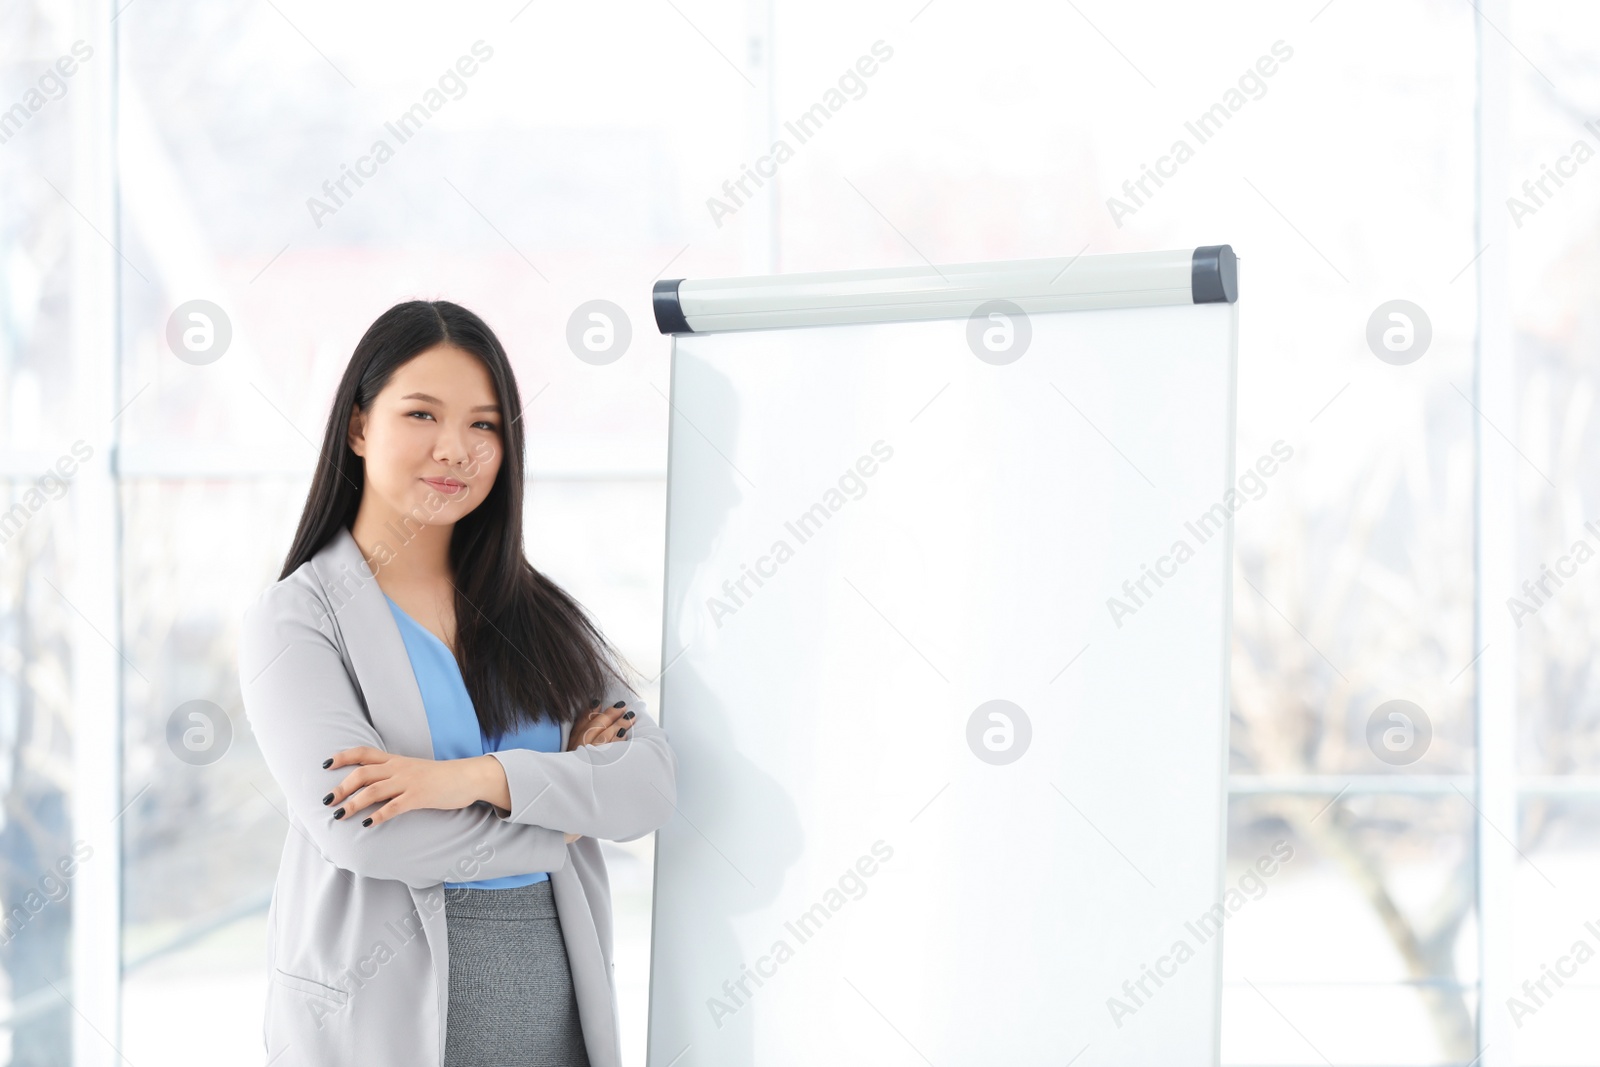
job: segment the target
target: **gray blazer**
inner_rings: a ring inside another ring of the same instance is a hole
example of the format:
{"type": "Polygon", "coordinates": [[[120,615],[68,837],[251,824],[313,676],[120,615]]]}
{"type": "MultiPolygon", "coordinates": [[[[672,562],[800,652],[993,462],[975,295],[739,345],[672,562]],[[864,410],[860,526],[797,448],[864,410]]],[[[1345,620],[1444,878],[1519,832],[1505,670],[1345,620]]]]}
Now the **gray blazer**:
{"type": "MultiPolygon", "coordinates": [[[[591,1067],[621,1067],[608,880],[598,840],[632,841],[661,827],[675,810],[676,756],[638,694],[619,681],[603,695],[607,705],[624,698],[637,713],[629,740],[550,753],[516,749],[495,753],[508,778],[512,812],[505,818],[485,802],[456,810],[418,809],[366,828],[356,819],[335,820],[320,799],[353,769],[320,766],[335,751],[365,744],[412,757],[435,758],[424,707],[401,634],[371,570],[348,529],[343,529],[309,561],[264,591],[244,614],[238,651],[244,709],[268,768],[281,788],[289,826],[268,917],[265,1047],[273,1067],[347,1067],[360,1062],[400,1067],[441,1067],[444,1052],[449,969],[442,883],[548,871],[573,978],[585,1042],[591,1067]],[[569,846],[566,831],[584,835],[569,846]]],[[[563,750],[571,727],[563,725],[563,750]]]]}

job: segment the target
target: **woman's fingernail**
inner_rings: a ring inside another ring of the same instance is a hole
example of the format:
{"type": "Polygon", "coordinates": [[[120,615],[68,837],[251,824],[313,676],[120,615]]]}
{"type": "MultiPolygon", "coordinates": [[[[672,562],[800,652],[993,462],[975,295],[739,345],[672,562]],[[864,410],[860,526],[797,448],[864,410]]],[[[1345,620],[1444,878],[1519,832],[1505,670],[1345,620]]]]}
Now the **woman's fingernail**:
{"type": "Polygon", "coordinates": [[[617,736],[619,737],[623,736],[626,732],[627,727],[622,727],[617,732],[617,736]]]}
{"type": "Polygon", "coordinates": [[[613,708],[621,708],[625,706],[626,702],[625,700],[621,700],[612,705],[613,708]]]}
{"type": "Polygon", "coordinates": [[[591,701],[590,710],[598,708],[600,704],[600,700],[597,698],[591,701]]]}
{"type": "Polygon", "coordinates": [[[330,804],[334,796],[334,792],[330,792],[321,800],[324,805],[330,804]]]}
{"type": "Polygon", "coordinates": [[[373,821],[372,817],[368,817],[362,821],[362,826],[370,826],[373,821]]]}
{"type": "Polygon", "coordinates": [[[341,819],[345,813],[345,807],[340,807],[335,811],[334,816],[335,819],[341,819]]]}
{"type": "Polygon", "coordinates": [[[632,719],[636,714],[631,710],[629,710],[621,717],[625,720],[632,719]]]}
{"type": "Polygon", "coordinates": [[[320,765],[325,769],[329,767],[333,761],[333,757],[329,757],[320,765]]]}

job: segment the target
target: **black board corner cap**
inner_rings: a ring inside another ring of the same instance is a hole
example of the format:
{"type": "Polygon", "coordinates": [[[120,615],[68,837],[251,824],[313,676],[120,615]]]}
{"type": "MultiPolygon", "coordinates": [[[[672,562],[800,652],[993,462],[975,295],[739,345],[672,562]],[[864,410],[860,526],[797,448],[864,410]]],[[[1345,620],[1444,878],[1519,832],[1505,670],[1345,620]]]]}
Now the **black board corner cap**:
{"type": "Polygon", "coordinates": [[[1192,298],[1194,303],[1235,303],[1238,297],[1236,255],[1229,244],[1210,246],[1200,246],[1194,250],[1192,262],[1192,298]]]}
{"type": "Polygon", "coordinates": [[[679,286],[684,279],[659,279],[654,285],[652,295],[652,303],[654,314],[659,331],[663,334],[688,333],[694,332],[689,326],[683,313],[679,297],[679,286]]]}

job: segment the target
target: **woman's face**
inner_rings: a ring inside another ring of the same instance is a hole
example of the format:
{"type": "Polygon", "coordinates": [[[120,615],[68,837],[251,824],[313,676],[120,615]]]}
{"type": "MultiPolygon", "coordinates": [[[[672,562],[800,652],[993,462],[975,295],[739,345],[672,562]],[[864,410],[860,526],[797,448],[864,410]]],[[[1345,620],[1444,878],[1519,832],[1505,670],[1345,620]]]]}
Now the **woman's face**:
{"type": "Polygon", "coordinates": [[[451,525],[475,509],[492,489],[503,455],[504,418],[488,370],[479,360],[458,347],[444,344],[426,350],[397,369],[365,414],[353,411],[349,436],[350,446],[365,462],[365,494],[373,494],[397,516],[432,525],[451,525]]]}

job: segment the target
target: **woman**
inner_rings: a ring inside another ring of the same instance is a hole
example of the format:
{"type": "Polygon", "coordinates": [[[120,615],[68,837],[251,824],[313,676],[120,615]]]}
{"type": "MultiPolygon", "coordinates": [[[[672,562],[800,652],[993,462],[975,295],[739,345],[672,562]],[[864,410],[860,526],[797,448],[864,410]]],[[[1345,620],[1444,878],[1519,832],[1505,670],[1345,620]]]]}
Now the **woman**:
{"type": "Polygon", "coordinates": [[[523,404],[503,347],[481,318],[449,301],[411,301],[386,310],[362,337],[341,380],[324,434],[317,471],[282,573],[243,616],[239,657],[244,708],[268,768],[283,792],[289,827],[268,919],[268,994],[263,1038],[273,1066],[371,1064],[453,1067],[549,1064],[620,1067],[608,884],[598,839],[629,841],[659,828],[674,811],[676,760],[665,735],[615,665],[620,660],[578,604],[523,557],[523,404]]]}

